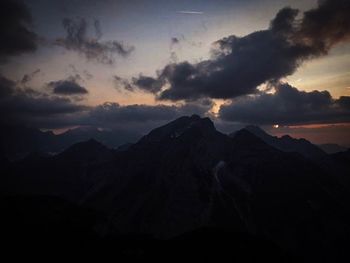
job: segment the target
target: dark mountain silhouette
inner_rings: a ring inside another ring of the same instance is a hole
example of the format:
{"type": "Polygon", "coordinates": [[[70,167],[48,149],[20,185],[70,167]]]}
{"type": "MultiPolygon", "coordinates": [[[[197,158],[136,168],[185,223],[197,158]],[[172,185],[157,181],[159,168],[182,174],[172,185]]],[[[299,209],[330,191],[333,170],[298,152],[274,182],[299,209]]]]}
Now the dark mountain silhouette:
{"type": "Polygon", "coordinates": [[[302,155],[307,158],[314,160],[320,159],[326,155],[324,151],[315,145],[304,139],[297,139],[293,138],[288,135],[285,135],[279,138],[279,137],[272,136],[267,133],[259,127],[250,125],[244,128],[249,131],[258,137],[266,143],[282,151],[287,152],[296,152],[302,155]]]}
{"type": "Polygon", "coordinates": [[[350,150],[347,150],[347,151],[335,153],[328,156],[327,158],[323,159],[323,161],[321,165],[325,170],[329,170],[333,169],[333,173],[335,177],[341,178],[341,182],[346,185],[348,186],[349,192],[350,190],[350,175],[349,177],[350,171],[350,150]]]}
{"type": "Polygon", "coordinates": [[[137,134],[133,132],[116,129],[99,129],[92,127],[81,127],[69,130],[62,134],[58,135],[58,139],[65,142],[65,144],[69,146],[75,143],[84,141],[88,140],[92,138],[111,148],[116,148],[126,143],[132,143],[137,141],[141,136],[141,134],[137,134]]]}
{"type": "Polygon", "coordinates": [[[0,154],[12,160],[18,160],[24,158],[33,152],[45,154],[56,154],[61,152],[76,143],[86,141],[92,138],[112,148],[116,148],[128,142],[136,142],[142,135],[132,133],[127,131],[117,130],[102,130],[91,127],[82,127],[69,130],[61,134],[56,135],[50,131],[46,132],[31,128],[14,126],[1,126],[0,141],[0,154]]]}
{"type": "Polygon", "coordinates": [[[0,208],[2,212],[0,228],[2,234],[2,238],[7,237],[7,241],[12,240],[18,243],[23,241],[30,242],[31,238],[36,235],[40,235],[41,238],[50,240],[51,236],[63,240],[66,235],[72,239],[65,242],[80,241],[86,238],[93,237],[97,235],[92,231],[99,219],[99,215],[92,210],[86,209],[56,197],[44,196],[29,196],[19,195],[17,196],[0,196],[0,208]]]}
{"type": "Polygon", "coordinates": [[[70,147],[61,153],[54,156],[48,156],[44,154],[30,154],[25,158],[9,164],[7,169],[9,170],[5,175],[5,182],[2,186],[2,191],[6,193],[19,194],[33,194],[58,196],[77,203],[81,197],[85,195],[89,189],[97,184],[97,181],[105,177],[102,175],[112,162],[114,155],[114,150],[109,149],[95,140],[91,139],[89,141],[78,143],[70,147]]]}
{"type": "Polygon", "coordinates": [[[317,146],[322,149],[322,150],[328,154],[332,154],[340,152],[344,152],[348,150],[348,148],[341,146],[337,144],[322,144],[317,146]]]}
{"type": "Polygon", "coordinates": [[[2,246],[4,256],[19,257],[12,248],[19,249],[26,257],[37,256],[38,245],[40,250],[55,256],[55,258],[78,257],[82,259],[90,259],[94,257],[110,259],[114,258],[124,262],[133,262],[143,260],[154,262],[178,262],[185,259],[193,261],[200,260],[222,260],[238,262],[258,262],[262,259],[267,259],[271,262],[292,262],[291,257],[275,244],[269,240],[259,237],[255,237],[246,233],[238,233],[218,228],[200,228],[176,237],[166,242],[147,235],[97,235],[95,229],[102,226],[104,222],[104,216],[90,209],[84,208],[56,197],[44,196],[0,196],[0,207],[2,214],[0,220],[1,240],[6,241],[2,246]]]}
{"type": "Polygon", "coordinates": [[[10,159],[20,159],[33,152],[50,152],[52,147],[54,151],[57,149],[54,141],[55,135],[51,132],[43,132],[39,130],[31,128],[22,127],[6,126],[0,126],[0,146],[1,154],[6,157],[10,159]]]}
{"type": "Polygon", "coordinates": [[[347,150],[347,151],[336,153],[331,155],[332,158],[344,164],[349,164],[350,160],[350,149],[347,150]]]}
{"type": "MultiPolygon", "coordinates": [[[[95,222],[92,229],[97,238],[135,239],[141,240],[160,239],[210,240],[200,237],[219,236],[221,241],[232,238],[237,250],[243,244],[252,244],[252,250],[262,247],[279,255],[292,255],[302,258],[305,262],[316,261],[324,262],[333,261],[347,251],[350,233],[348,204],[350,200],[348,186],[332,173],[341,165],[348,168],[348,152],[325,157],[328,163],[327,168],[295,151],[283,151],[267,143],[248,129],[243,129],[230,136],[218,132],[210,119],[194,115],[190,117],[183,117],[151,131],[137,142],[113,151],[94,140],[76,144],[56,156],[30,156],[20,161],[8,163],[3,180],[2,193],[8,195],[27,195],[54,196],[68,201],[74,205],[103,215],[103,219],[95,222]]],[[[301,140],[302,145],[310,145],[301,140]]]]}
{"type": "Polygon", "coordinates": [[[60,160],[66,162],[76,162],[85,164],[88,163],[97,163],[112,160],[114,155],[114,152],[94,139],[87,140],[89,141],[82,142],[75,144],[70,147],[65,151],[58,155],[57,155],[55,159],[60,160]]]}

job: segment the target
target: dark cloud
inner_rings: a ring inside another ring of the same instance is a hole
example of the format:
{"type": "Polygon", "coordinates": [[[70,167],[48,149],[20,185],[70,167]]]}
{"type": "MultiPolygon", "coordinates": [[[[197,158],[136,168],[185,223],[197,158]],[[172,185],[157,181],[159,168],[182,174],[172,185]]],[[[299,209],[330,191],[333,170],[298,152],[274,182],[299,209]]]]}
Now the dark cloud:
{"type": "Polygon", "coordinates": [[[27,7],[21,2],[13,0],[2,0],[0,3],[0,34],[1,38],[0,45],[0,63],[5,61],[11,56],[13,56],[28,52],[32,52],[36,50],[37,46],[37,35],[29,28],[32,22],[32,18],[30,13],[27,7]]]}
{"type": "MultiPolygon", "coordinates": [[[[61,128],[69,126],[80,126],[78,125],[107,128],[118,128],[136,133],[146,132],[153,128],[184,115],[193,115],[191,114],[205,115],[212,108],[213,104],[211,100],[206,99],[184,104],[172,105],[120,105],[117,103],[106,103],[96,106],[89,106],[79,103],[71,97],[65,97],[54,94],[48,94],[19,86],[15,82],[0,75],[0,124],[17,124],[40,128],[61,128]]],[[[58,81],[52,84],[53,88],[66,84],[66,81],[58,81]]],[[[71,94],[71,88],[69,88],[69,94],[71,94]]]]}
{"type": "Polygon", "coordinates": [[[142,105],[138,104],[132,105],[126,105],[124,106],[117,103],[105,103],[96,107],[92,108],[88,115],[80,122],[84,125],[107,128],[128,130],[134,133],[146,133],[155,128],[181,116],[188,115],[197,114],[202,116],[207,114],[207,112],[212,108],[212,103],[207,100],[205,101],[200,101],[196,103],[189,103],[177,105],[142,105]]]}
{"type": "Polygon", "coordinates": [[[337,43],[349,40],[350,36],[350,1],[346,0],[320,0],[318,8],[305,12],[304,17],[298,30],[296,33],[297,37],[297,41],[302,42],[312,48],[314,53],[326,53],[337,43]]]}
{"type": "Polygon", "coordinates": [[[99,122],[102,124],[108,123],[123,122],[140,122],[155,121],[173,119],[176,115],[177,117],[178,109],[176,106],[156,105],[158,106],[140,105],[136,104],[134,105],[130,105],[122,106],[117,103],[105,103],[102,105],[98,106],[91,111],[91,119],[95,122],[99,122]]]}
{"type": "Polygon", "coordinates": [[[105,64],[113,64],[115,61],[114,55],[117,54],[121,56],[126,57],[134,50],[134,46],[129,46],[115,40],[111,41],[101,41],[102,33],[99,21],[95,20],[94,25],[95,32],[95,36],[93,37],[88,36],[88,24],[86,20],[82,18],[83,19],[72,20],[74,19],[65,18],[62,23],[65,30],[67,34],[65,38],[60,38],[55,41],[55,45],[61,46],[69,50],[75,51],[80,53],[84,55],[88,60],[93,60],[105,64]]]}
{"type": "Polygon", "coordinates": [[[154,78],[146,76],[144,76],[140,74],[139,77],[133,77],[131,81],[128,80],[128,79],[117,76],[117,75],[113,76],[116,88],[119,90],[123,89],[128,91],[133,92],[137,89],[143,91],[155,94],[160,91],[163,85],[164,85],[164,81],[160,78],[154,78]]]}
{"type": "Polygon", "coordinates": [[[122,106],[117,103],[105,103],[94,108],[90,113],[90,118],[96,122],[105,123],[132,122],[162,121],[168,121],[181,116],[186,115],[190,115],[194,114],[203,115],[213,106],[206,101],[205,103],[198,103],[175,105],[141,105],[139,104],[122,106]]]}
{"type": "Polygon", "coordinates": [[[220,98],[226,99],[257,92],[257,86],[266,82],[278,80],[286,76],[293,74],[304,61],[324,55],[337,43],[348,40],[350,35],[350,1],[344,0],[328,0],[320,1],[318,7],[304,13],[301,19],[296,18],[300,11],[289,8],[281,9],[271,23],[269,29],[255,32],[243,37],[229,36],[215,42],[211,59],[194,64],[188,62],[172,63],[163,68],[157,76],[157,79],[164,83],[157,94],[159,100],[172,100],[195,99],[203,97],[220,98]]]}
{"type": "Polygon", "coordinates": [[[31,89],[18,87],[15,82],[6,78],[7,77],[0,76],[0,123],[3,124],[18,124],[39,127],[47,127],[47,123],[50,122],[52,126],[56,120],[58,126],[65,118],[67,123],[71,118],[72,115],[77,115],[89,109],[87,106],[76,104],[69,99],[38,92],[31,89]]]}
{"type": "Polygon", "coordinates": [[[47,84],[50,89],[51,87],[54,94],[63,95],[83,95],[88,94],[88,90],[77,83],[77,77],[71,77],[65,80],[52,81],[47,84]]]}
{"type": "Polygon", "coordinates": [[[7,101],[2,101],[2,106],[1,104],[2,111],[7,111],[7,114],[12,113],[10,114],[31,115],[38,117],[43,116],[50,116],[60,114],[67,114],[74,113],[86,108],[84,105],[84,107],[73,103],[68,99],[59,97],[42,95],[36,96],[26,93],[17,93],[16,95],[9,97],[7,101]]]}
{"type": "Polygon", "coordinates": [[[0,76],[0,99],[7,97],[14,93],[16,84],[14,81],[10,80],[5,77],[1,75],[0,76]]]}
{"type": "Polygon", "coordinates": [[[235,99],[231,104],[221,106],[219,113],[221,119],[228,121],[245,123],[250,124],[268,125],[279,124],[285,125],[319,123],[329,123],[350,122],[350,97],[342,97],[338,99],[332,98],[328,91],[315,91],[309,92],[301,91],[287,84],[278,84],[275,88],[275,94],[264,93],[253,96],[246,96],[235,99]]]}
{"type": "Polygon", "coordinates": [[[341,96],[338,101],[338,104],[342,107],[347,109],[350,110],[350,97],[348,96],[341,96]]]}
{"type": "Polygon", "coordinates": [[[91,80],[94,76],[89,71],[85,69],[81,71],[77,69],[75,65],[71,64],[70,63],[68,67],[73,74],[73,78],[76,80],[82,80],[80,81],[91,80]]]}
{"type": "Polygon", "coordinates": [[[113,79],[116,89],[120,91],[120,90],[124,89],[128,91],[132,92],[134,91],[134,87],[132,85],[127,79],[120,77],[116,75],[112,77],[114,78],[113,79]]]}
{"type": "Polygon", "coordinates": [[[133,79],[132,83],[138,88],[141,90],[152,93],[156,93],[159,92],[164,84],[164,80],[162,78],[158,78],[156,79],[151,77],[145,76],[140,75],[138,78],[133,78],[133,79]]]}

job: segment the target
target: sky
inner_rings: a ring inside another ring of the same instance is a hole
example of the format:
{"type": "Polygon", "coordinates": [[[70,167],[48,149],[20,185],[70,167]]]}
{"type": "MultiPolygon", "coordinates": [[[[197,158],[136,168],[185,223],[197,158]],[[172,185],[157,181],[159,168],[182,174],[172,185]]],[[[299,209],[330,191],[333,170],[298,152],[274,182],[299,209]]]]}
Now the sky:
{"type": "Polygon", "coordinates": [[[56,132],[79,126],[92,126],[104,129],[122,129],[144,133],[179,116],[197,114],[210,117],[220,131],[229,132],[249,124],[259,125],[275,135],[287,133],[295,137],[303,137],[315,143],[337,143],[350,146],[350,45],[350,2],[345,0],[279,0],[211,0],[184,1],[138,0],[50,0],[3,0],[0,4],[2,42],[0,46],[0,123],[15,125],[23,125],[56,132]]]}

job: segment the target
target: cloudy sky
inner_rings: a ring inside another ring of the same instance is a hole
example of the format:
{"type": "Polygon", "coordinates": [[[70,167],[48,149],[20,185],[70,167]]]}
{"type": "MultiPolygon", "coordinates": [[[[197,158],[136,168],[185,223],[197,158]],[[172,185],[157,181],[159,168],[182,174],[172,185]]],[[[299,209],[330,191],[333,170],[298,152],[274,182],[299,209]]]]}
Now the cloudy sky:
{"type": "Polygon", "coordinates": [[[0,32],[2,40],[0,44],[0,116],[2,124],[24,125],[59,132],[76,126],[93,126],[101,128],[131,130],[146,133],[150,129],[182,115],[198,114],[211,117],[221,131],[228,132],[248,124],[260,125],[274,134],[288,133],[297,137],[304,137],[316,143],[334,142],[350,146],[350,45],[350,2],[346,0],[244,0],[195,0],[191,1],[139,0],[28,0],[24,1],[4,0],[0,4],[0,32]]]}

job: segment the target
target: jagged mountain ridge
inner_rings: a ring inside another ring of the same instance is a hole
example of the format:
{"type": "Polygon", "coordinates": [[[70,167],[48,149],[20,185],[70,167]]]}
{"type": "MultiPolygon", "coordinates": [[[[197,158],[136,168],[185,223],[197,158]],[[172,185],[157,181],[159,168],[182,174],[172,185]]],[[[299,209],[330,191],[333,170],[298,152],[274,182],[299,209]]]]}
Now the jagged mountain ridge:
{"type": "MultiPolygon", "coordinates": [[[[272,136],[265,132],[264,130],[257,126],[249,125],[244,128],[249,131],[258,137],[266,143],[282,151],[287,152],[296,152],[302,155],[307,158],[314,160],[320,159],[326,156],[326,153],[322,149],[315,145],[304,139],[297,139],[293,138],[288,135],[285,135],[281,137],[272,136]]],[[[231,136],[235,134],[233,133],[231,136]]]]}
{"type": "MultiPolygon", "coordinates": [[[[17,163],[10,173],[17,182],[27,182],[18,190],[33,194],[54,193],[81,205],[108,213],[108,219],[103,227],[107,233],[117,232],[151,234],[158,237],[167,238],[205,226],[223,227],[230,230],[265,236],[286,249],[305,249],[300,243],[300,239],[313,240],[316,234],[322,240],[329,240],[341,233],[348,233],[349,228],[343,215],[348,215],[344,205],[349,199],[339,182],[323,171],[316,164],[296,153],[283,152],[269,145],[246,129],[241,130],[230,137],[217,131],[209,118],[192,117],[183,117],[152,131],[137,142],[120,151],[110,151],[94,141],[76,145],[56,156],[28,162],[17,163]],[[294,230],[302,231],[318,224],[321,230],[313,230],[305,237],[295,236],[294,230]],[[336,223],[336,230],[329,231],[330,226],[321,223],[328,220],[336,223]],[[71,161],[86,154],[92,148],[91,155],[79,162],[71,161]],[[23,171],[39,175],[31,180],[23,175],[23,171]],[[99,159],[105,152],[112,153],[103,158],[99,159]]],[[[317,250],[322,245],[318,240],[313,246],[317,250]]]]}

